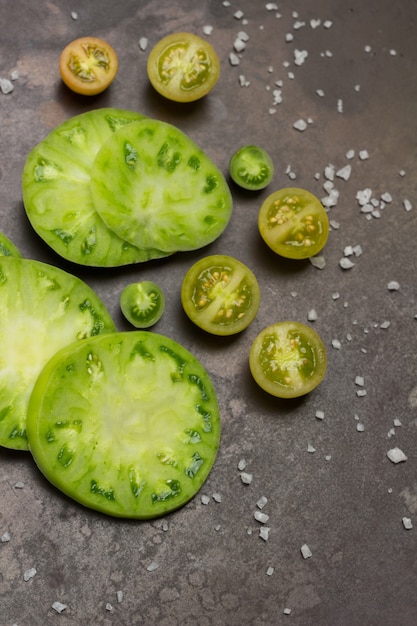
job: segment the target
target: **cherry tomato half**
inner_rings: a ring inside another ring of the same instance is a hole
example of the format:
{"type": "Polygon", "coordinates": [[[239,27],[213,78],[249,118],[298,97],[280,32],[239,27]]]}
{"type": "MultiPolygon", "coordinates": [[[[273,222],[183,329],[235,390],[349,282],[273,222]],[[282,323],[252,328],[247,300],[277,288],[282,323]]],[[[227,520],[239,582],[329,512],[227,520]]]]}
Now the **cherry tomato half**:
{"type": "Polygon", "coordinates": [[[157,284],[152,281],[146,280],[129,284],[122,291],[120,297],[120,304],[121,310],[126,319],[136,328],[143,329],[151,327],[161,318],[165,308],[165,299],[163,291],[157,284]]]}
{"type": "Polygon", "coordinates": [[[229,170],[231,178],[236,184],[245,189],[252,190],[260,190],[266,187],[271,181],[273,177],[274,169],[272,160],[268,153],[261,147],[253,145],[247,145],[242,147],[233,154],[229,163],[229,170]]]}
{"type": "Polygon", "coordinates": [[[84,95],[95,95],[101,93],[111,84],[115,77],[118,69],[118,58],[116,53],[112,46],[103,40],[95,37],[83,37],[73,41],[66,46],[61,54],[59,62],[59,67],[62,79],[67,86],[74,92],[84,95]]]}
{"type": "Polygon", "coordinates": [[[219,58],[211,45],[203,39],[193,34],[181,32],[168,35],[157,43],[151,51],[148,59],[147,70],[149,79],[152,85],[162,96],[177,102],[191,102],[201,98],[211,91],[219,78],[220,68],[219,58]]]}
{"type": "Polygon", "coordinates": [[[184,277],[181,293],[182,305],[189,318],[199,327],[212,334],[222,336],[235,334],[247,328],[256,316],[260,302],[260,289],[256,278],[249,268],[241,262],[234,258],[226,255],[213,255],[201,259],[190,268],[184,277]]]}
{"type": "Polygon", "coordinates": [[[260,332],[252,344],[249,361],[251,373],[254,379],[260,387],[273,396],[283,398],[295,398],[306,394],[313,390],[324,379],[327,363],[327,357],[325,347],[319,335],[311,328],[299,322],[291,321],[285,321],[272,324],[260,332]]]}
{"type": "Polygon", "coordinates": [[[292,259],[305,259],[314,256],[323,248],[327,241],[329,230],[329,222],[326,211],[320,201],[311,193],[303,189],[295,188],[284,188],[273,193],[264,201],[259,212],[258,225],[261,236],[269,247],[279,255],[292,259]]]}

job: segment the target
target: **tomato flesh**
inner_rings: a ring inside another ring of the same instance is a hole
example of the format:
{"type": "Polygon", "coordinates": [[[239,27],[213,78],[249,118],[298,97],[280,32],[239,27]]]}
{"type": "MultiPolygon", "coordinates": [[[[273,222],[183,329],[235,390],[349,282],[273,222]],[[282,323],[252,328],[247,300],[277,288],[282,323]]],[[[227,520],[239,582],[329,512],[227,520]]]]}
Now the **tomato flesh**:
{"type": "Polygon", "coordinates": [[[271,181],[273,177],[274,169],[272,160],[267,152],[261,147],[252,145],[248,145],[242,147],[232,155],[229,164],[229,170],[232,180],[242,188],[250,190],[260,190],[266,187],[271,181]]]}
{"type": "Polygon", "coordinates": [[[27,450],[26,421],[29,398],[36,379],[45,364],[59,349],[77,340],[81,340],[97,334],[114,332],[116,328],[106,308],[93,291],[81,280],[57,268],[38,261],[9,256],[1,256],[0,262],[0,446],[18,450],[27,450]]]}
{"type": "Polygon", "coordinates": [[[327,241],[329,230],[329,223],[326,211],[318,199],[312,194],[304,189],[294,188],[285,188],[272,193],[263,203],[259,212],[258,225],[261,236],[269,247],[281,256],[293,259],[303,259],[312,257],[322,250],[327,241]]]}
{"type": "Polygon", "coordinates": [[[61,53],[59,64],[61,76],[64,82],[72,91],[84,95],[97,95],[106,89],[114,79],[118,70],[118,58],[116,53],[112,46],[103,40],[95,37],[82,37],[68,44],[61,53]]]}
{"type": "Polygon", "coordinates": [[[234,258],[224,255],[213,255],[201,259],[190,268],[183,279],[181,294],[182,305],[189,318],[198,326],[204,330],[216,335],[231,335],[240,332],[249,326],[257,314],[260,302],[260,290],[256,278],[246,265],[234,258]]]}
{"type": "Polygon", "coordinates": [[[313,390],[323,379],[326,371],[327,361],[325,346],[316,331],[301,323],[292,321],[286,321],[273,324],[266,328],[255,338],[250,351],[250,370],[257,384],[271,395],[282,398],[295,398],[306,394],[313,390]]]}
{"type": "Polygon", "coordinates": [[[215,461],[220,441],[220,417],[216,394],[207,372],[198,360],[182,346],[173,340],[149,331],[129,331],[104,335],[70,345],[56,353],[41,372],[31,396],[28,412],[28,434],[30,450],[39,468],[53,485],[81,504],[112,516],[131,518],[153,518],[170,512],[182,506],[194,496],[205,481],[215,461]]]}
{"type": "Polygon", "coordinates": [[[197,36],[190,33],[174,33],[164,38],[156,44],[149,55],[147,68],[150,81],[153,86],[160,94],[169,99],[179,102],[190,102],[201,98],[211,91],[218,79],[220,71],[220,65],[218,57],[214,49],[208,42],[197,36]]]}
{"type": "Polygon", "coordinates": [[[121,294],[120,303],[122,312],[126,318],[134,327],[143,329],[153,326],[161,317],[163,313],[165,305],[165,299],[164,294],[160,287],[151,281],[142,281],[125,286],[121,294]]]}

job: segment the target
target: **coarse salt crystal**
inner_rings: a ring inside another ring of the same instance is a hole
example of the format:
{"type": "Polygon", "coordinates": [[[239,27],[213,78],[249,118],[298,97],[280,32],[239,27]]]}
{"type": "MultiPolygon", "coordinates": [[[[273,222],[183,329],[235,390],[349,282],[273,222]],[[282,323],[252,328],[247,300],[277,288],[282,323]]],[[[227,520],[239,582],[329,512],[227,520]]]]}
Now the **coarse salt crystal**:
{"type": "Polygon", "coordinates": [[[67,608],[67,605],[64,604],[58,601],[55,601],[51,606],[53,610],[60,614],[67,608]]]}
{"type": "Polygon", "coordinates": [[[268,567],[267,572],[266,572],[268,576],[272,576],[274,572],[274,568],[272,567],[268,567]]]}
{"type": "Polygon", "coordinates": [[[293,125],[293,127],[297,130],[302,132],[303,131],[307,128],[307,123],[306,121],[302,119],[298,119],[293,125]]]}
{"type": "Polygon", "coordinates": [[[236,66],[240,64],[240,60],[236,53],[231,52],[229,55],[229,61],[232,66],[236,66]]]}
{"type": "Polygon", "coordinates": [[[316,310],[315,309],[311,309],[308,313],[307,317],[308,321],[315,321],[318,319],[318,315],[316,310]]]}
{"type": "Polygon", "coordinates": [[[361,150],[359,153],[359,157],[361,160],[365,160],[369,158],[369,154],[367,150],[361,150]]]}
{"type": "Polygon", "coordinates": [[[212,497],[215,502],[220,503],[222,502],[222,497],[220,493],[217,492],[212,494],[212,497]]]}
{"type": "Polygon", "coordinates": [[[345,270],[351,269],[355,264],[354,262],[353,262],[349,259],[345,257],[343,257],[339,262],[340,267],[345,270]]]}
{"type": "Polygon", "coordinates": [[[36,568],[32,567],[25,571],[23,575],[24,581],[27,582],[31,579],[34,578],[37,573],[37,572],[36,568]]]}
{"type": "Polygon", "coordinates": [[[324,418],[324,412],[321,410],[317,410],[315,413],[315,417],[318,419],[323,420],[324,418]]]}
{"type": "Polygon", "coordinates": [[[251,484],[253,477],[253,475],[249,473],[243,472],[240,475],[242,483],[247,485],[251,484]]]}
{"type": "Polygon", "coordinates": [[[396,281],[389,281],[387,285],[387,289],[390,291],[398,291],[400,288],[400,284],[396,281]]]}
{"type": "Polygon", "coordinates": [[[404,199],[403,202],[403,206],[406,211],[410,211],[412,209],[412,205],[410,201],[408,199],[404,199]]]}
{"type": "Polygon", "coordinates": [[[337,339],[333,339],[331,343],[331,344],[333,348],[338,350],[341,349],[341,342],[337,339]]]}
{"type": "Polygon", "coordinates": [[[206,495],[203,494],[201,497],[201,503],[204,505],[208,505],[210,501],[210,498],[206,495]]]}
{"type": "Polygon", "coordinates": [[[259,537],[265,541],[269,540],[270,528],[265,526],[261,526],[259,530],[259,537]]]}
{"type": "Polygon", "coordinates": [[[6,531],[0,538],[0,542],[2,543],[6,543],[10,541],[10,535],[8,531],[6,531]]]}
{"type": "Polygon", "coordinates": [[[312,555],[312,553],[310,549],[307,544],[303,544],[301,547],[301,552],[304,559],[310,558],[312,555]]]}
{"type": "Polygon", "coordinates": [[[269,521],[269,516],[266,514],[260,511],[255,511],[254,514],[254,519],[259,522],[263,524],[267,523],[268,519],[269,521]]]}
{"type": "Polygon", "coordinates": [[[213,26],[211,25],[205,25],[202,30],[205,35],[210,36],[212,34],[213,30],[213,26]]]}
{"type": "Polygon", "coordinates": [[[404,517],[403,516],[402,521],[404,528],[408,530],[413,528],[412,520],[410,518],[404,517]]]}
{"type": "Polygon", "coordinates": [[[395,463],[395,464],[406,461],[408,457],[407,457],[401,449],[397,447],[391,449],[387,452],[387,456],[391,462],[395,463]]]}
{"type": "Polygon", "coordinates": [[[352,168],[350,165],[347,165],[340,169],[336,172],[336,176],[346,181],[349,180],[350,176],[351,176],[352,168]]]}
{"type": "Polygon", "coordinates": [[[153,561],[146,567],[147,571],[150,572],[154,571],[159,568],[159,563],[155,561],[153,561]]]}
{"type": "Polygon", "coordinates": [[[148,39],[145,37],[141,37],[139,40],[139,46],[140,50],[144,51],[147,49],[148,43],[148,39]]]}
{"type": "Polygon", "coordinates": [[[325,259],[323,255],[317,255],[309,258],[309,262],[316,268],[321,270],[325,268],[326,263],[325,259]]]}
{"type": "Polygon", "coordinates": [[[258,508],[262,510],[266,505],[268,500],[267,499],[265,496],[262,496],[258,501],[256,504],[258,508]]]}

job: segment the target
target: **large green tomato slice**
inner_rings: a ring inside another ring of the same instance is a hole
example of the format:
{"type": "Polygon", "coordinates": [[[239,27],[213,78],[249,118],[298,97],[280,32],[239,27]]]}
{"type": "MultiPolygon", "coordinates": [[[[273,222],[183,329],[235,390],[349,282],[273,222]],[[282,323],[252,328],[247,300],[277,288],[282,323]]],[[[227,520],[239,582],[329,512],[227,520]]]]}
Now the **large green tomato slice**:
{"type": "Polygon", "coordinates": [[[24,167],[22,179],[23,201],[28,218],[37,234],[61,257],[81,265],[103,267],[115,267],[166,256],[162,251],[148,249],[142,250],[120,238],[105,226],[92,201],[90,189],[90,175],[94,160],[103,143],[119,129],[143,118],[141,114],[135,112],[110,108],[102,108],[78,115],[66,121],[51,131],[29,154],[24,167]]]}
{"type": "Polygon", "coordinates": [[[191,499],[204,483],[215,461],[220,439],[220,420],[216,394],[208,374],[199,361],[174,340],[148,331],[139,330],[105,335],[68,346],[55,355],[40,374],[31,397],[28,412],[28,434],[30,449],[39,468],[52,484],[69,496],[85,506],[116,517],[137,518],[153,518],[177,509],[191,499]]]}
{"type": "Polygon", "coordinates": [[[55,267],[33,260],[4,256],[0,260],[0,446],[23,451],[28,448],[26,433],[26,416],[29,397],[36,379],[46,362],[60,349],[69,343],[105,332],[115,332],[115,326],[105,306],[91,288],[79,279],[55,267]]]}
{"type": "Polygon", "coordinates": [[[213,162],[188,136],[172,125],[156,120],[144,119],[119,130],[103,145],[96,158],[91,175],[91,190],[95,207],[108,227],[129,243],[140,248],[162,250],[167,254],[201,248],[215,240],[225,229],[230,219],[232,208],[232,197],[224,176],[213,162]]]}

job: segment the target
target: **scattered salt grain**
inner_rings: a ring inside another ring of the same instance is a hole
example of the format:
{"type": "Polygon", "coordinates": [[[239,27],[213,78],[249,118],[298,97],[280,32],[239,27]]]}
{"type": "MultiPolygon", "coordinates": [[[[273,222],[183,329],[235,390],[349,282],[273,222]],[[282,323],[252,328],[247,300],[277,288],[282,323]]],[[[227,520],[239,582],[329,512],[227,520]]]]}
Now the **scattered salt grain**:
{"type": "Polygon", "coordinates": [[[310,453],[314,453],[316,452],[316,448],[313,445],[309,444],[308,444],[307,448],[307,452],[310,453]]]}
{"type": "Polygon", "coordinates": [[[299,29],[304,27],[306,22],[298,20],[294,22],[293,27],[294,30],[299,30],[299,29]]]}
{"type": "Polygon", "coordinates": [[[362,190],[357,191],[356,198],[360,206],[363,206],[367,204],[371,200],[372,196],[372,189],[368,188],[366,188],[362,190]]]}
{"type": "Polygon", "coordinates": [[[355,379],[355,384],[359,386],[363,386],[364,384],[364,377],[360,376],[356,376],[355,379]]]}
{"type": "Polygon", "coordinates": [[[70,17],[74,20],[77,20],[78,18],[78,13],[74,11],[72,11],[70,15],[72,16],[70,17]]]}
{"type": "Polygon", "coordinates": [[[325,268],[326,262],[324,256],[320,255],[315,255],[317,256],[310,257],[309,260],[312,265],[316,268],[321,270],[325,268]]]}
{"type": "Polygon", "coordinates": [[[27,582],[33,578],[34,578],[37,573],[37,572],[36,568],[32,567],[25,571],[23,575],[24,581],[27,582]]]}
{"type": "Polygon", "coordinates": [[[363,397],[367,395],[367,391],[365,389],[361,389],[356,392],[357,397],[363,397]]]}
{"type": "Polygon", "coordinates": [[[278,5],[275,3],[270,2],[265,5],[266,10],[269,11],[278,10],[278,5]]]}
{"type": "Polygon", "coordinates": [[[272,576],[274,572],[274,568],[272,567],[268,567],[267,572],[266,570],[266,574],[269,576],[272,576]]]}
{"type": "Polygon", "coordinates": [[[332,347],[335,349],[340,350],[341,348],[341,342],[337,339],[333,339],[331,343],[332,347]]]}
{"type": "Polygon", "coordinates": [[[329,29],[332,25],[332,21],[330,20],[326,20],[323,24],[324,28],[329,29]]]}
{"type": "Polygon", "coordinates": [[[208,505],[210,501],[210,498],[206,495],[203,494],[201,497],[201,503],[204,505],[208,505]]]}
{"type": "Polygon", "coordinates": [[[113,609],[113,607],[111,603],[106,603],[105,607],[107,611],[112,611],[113,609]]]}
{"type": "Polygon", "coordinates": [[[304,559],[310,558],[312,555],[312,553],[310,549],[307,544],[303,544],[301,547],[301,553],[304,559]]]}
{"type": "Polygon", "coordinates": [[[0,542],[2,543],[6,543],[10,541],[10,535],[8,531],[6,531],[0,538],[0,542]]]}
{"type": "Polygon", "coordinates": [[[212,497],[215,502],[220,503],[222,502],[222,497],[220,493],[217,492],[212,494],[212,497]]]}
{"type": "Polygon", "coordinates": [[[146,567],[147,571],[150,572],[154,571],[159,568],[159,563],[155,561],[153,561],[146,567]]]}
{"type": "Polygon", "coordinates": [[[123,601],[124,594],[122,590],[120,590],[116,592],[116,594],[117,602],[120,603],[123,601]]]}
{"type": "Polygon", "coordinates": [[[408,457],[407,457],[401,449],[397,447],[391,449],[387,452],[387,456],[391,462],[395,463],[395,464],[406,461],[408,457]]]}
{"type": "Polygon", "coordinates": [[[295,123],[294,121],[293,127],[297,130],[301,132],[305,130],[307,127],[307,123],[306,121],[302,119],[298,119],[295,123]]]}
{"type": "Polygon", "coordinates": [[[332,229],[334,230],[338,230],[340,227],[340,223],[333,219],[328,221],[332,229]]]}
{"type": "Polygon", "coordinates": [[[255,511],[254,514],[254,519],[259,522],[263,524],[267,523],[268,519],[269,521],[269,516],[266,514],[260,511],[255,511]]]}
{"type": "Polygon", "coordinates": [[[258,508],[262,510],[266,505],[267,503],[267,498],[264,496],[262,496],[257,502],[256,504],[258,508]]]}
{"type": "Polygon", "coordinates": [[[323,89],[318,89],[317,88],[316,93],[319,97],[324,97],[325,93],[323,89]]]}
{"type": "Polygon", "coordinates": [[[408,199],[404,199],[403,204],[403,206],[406,211],[410,211],[412,209],[412,205],[410,201],[408,199]]]}
{"type": "Polygon", "coordinates": [[[295,49],[294,52],[294,64],[297,66],[301,66],[305,61],[308,56],[308,51],[306,50],[301,50],[295,49]]]}
{"type": "Polygon", "coordinates": [[[24,487],[24,483],[20,481],[14,484],[16,490],[17,489],[23,489],[24,487]]]}
{"type": "Polygon", "coordinates": [[[251,484],[251,483],[253,479],[253,475],[249,473],[245,472],[241,472],[240,476],[242,483],[247,485],[251,484]]]}
{"type": "Polygon", "coordinates": [[[319,19],[311,19],[310,21],[310,25],[312,29],[315,29],[320,26],[321,22],[321,20],[319,19]]]}
{"type": "Polygon", "coordinates": [[[58,601],[55,601],[51,606],[53,610],[60,614],[67,608],[67,605],[64,604],[58,601]]]}
{"type": "Polygon", "coordinates": [[[406,517],[403,517],[402,520],[403,525],[405,529],[409,530],[413,528],[413,525],[411,519],[406,517]]]}
{"type": "Polygon", "coordinates": [[[364,424],[360,422],[358,422],[356,426],[356,430],[359,432],[364,432],[365,428],[364,424]]]}
{"type": "Polygon", "coordinates": [[[238,20],[242,19],[244,15],[243,11],[239,10],[234,13],[234,18],[238,20]]]}
{"type": "Polygon", "coordinates": [[[284,607],[283,613],[286,615],[290,615],[291,613],[291,609],[286,607],[285,609],[284,607]]]}
{"type": "Polygon", "coordinates": [[[232,66],[236,66],[240,64],[240,60],[238,56],[238,55],[233,52],[232,51],[229,55],[229,61],[232,66]]]}
{"type": "Polygon", "coordinates": [[[355,151],[352,149],[350,149],[346,154],[346,158],[350,160],[351,159],[353,159],[355,155],[355,151]]]}
{"type": "Polygon", "coordinates": [[[245,459],[241,458],[243,459],[240,459],[237,466],[239,471],[243,471],[246,467],[247,464],[245,459]]]}
{"type": "Polygon", "coordinates": [[[141,37],[138,43],[140,50],[144,51],[147,49],[148,45],[148,39],[145,37],[141,37]]]}
{"type": "Polygon", "coordinates": [[[14,87],[11,81],[5,78],[0,78],[0,89],[2,93],[6,95],[7,94],[11,93],[13,91],[14,87]]]}
{"type": "Polygon", "coordinates": [[[318,317],[317,311],[315,309],[311,309],[308,313],[307,317],[308,321],[314,322],[312,321],[317,321],[318,317]]]}
{"type": "Polygon", "coordinates": [[[361,160],[365,160],[369,158],[369,154],[367,150],[361,150],[359,153],[359,157],[361,160]]]}
{"type": "Polygon", "coordinates": [[[337,102],[337,110],[339,113],[343,113],[343,101],[342,99],[338,99],[337,102]]]}
{"type": "Polygon", "coordinates": [[[372,47],[370,45],[366,45],[364,48],[364,49],[366,53],[370,53],[372,51],[372,47]]]}
{"type": "Polygon", "coordinates": [[[318,419],[323,420],[324,418],[324,412],[321,410],[317,410],[315,413],[315,417],[318,419]]]}
{"type": "Polygon", "coordinates": [[[234,40],[233,46],[234,50],[238,53],[243,51],[246,47],[246,45],[245,41],[244,41],[238,37],[234,40]]]}
{"type": "Polygon", "coordinates": [[[211,25],[205,25],[202,30],[205,35],[210,36],[212,34],[213,30],[213,26],[211,25]]]}
{"type": "Polygon", "coordinates": [[[348,181],[351,175],[352,169],[351,165],[347,165],[340,169],[336,172],[336,176],[346,181],[348,181]]]}
{"type": "Polygon", "coordinates": [[[294,39],[294,35],[291,33],[287,33],[285,36],[285,42],[289,43],[293,41],[294,39]]]}
{"type": "Polygon", "coordinates": [[[259,537],[265,541],[268,541],[269,538],[270,528],[265,526],[261,526],[259,530],[259,537]]]}
{"type": "Polygon", "coordinates": [[[402,425],[401,421],[397,418],[395,418],[393,422],[395,427],[401,427],[402,425]]]}
{"type": "Polygon", "coordinates": [[[339,262],[340,267],[345,270],[351,269],[355,264],[354,262],[353,262],[349,259],[345,257],[343,257],[339,262]]]}
{"type": "Polygon", "coordinates": [[[390,291],[398,291],[400,288],[400,284],[396,281],[389,281],[387,285],[387,289],[390,291]]]}

